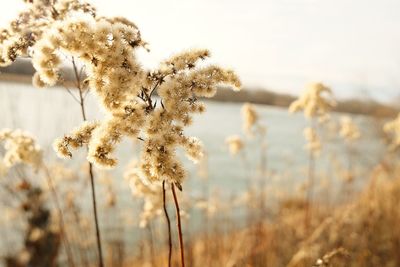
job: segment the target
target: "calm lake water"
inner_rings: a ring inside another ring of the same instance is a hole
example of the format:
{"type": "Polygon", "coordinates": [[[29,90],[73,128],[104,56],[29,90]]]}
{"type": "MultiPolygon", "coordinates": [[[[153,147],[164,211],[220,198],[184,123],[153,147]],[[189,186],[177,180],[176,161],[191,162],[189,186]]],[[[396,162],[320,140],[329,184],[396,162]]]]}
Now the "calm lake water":
{"type": "MultiPolygon", "coordinates": [[[[85,157],[83,151],[74,154],[75,159],[71,161],[57,159],[51,147],[52,141],[80,124],[81,118],[79,106],[64,89],[56,88],[40,90],[25,84],[11,83],[0,83],[0,128],[20,128],[33,134],[45,150],[48,160],[62,162],[76,169],[80,167],[79,161],[85,157]]],[[[208,187],[211,192],[218,192],[223,199],[242,193],[246,187],[247,182],[244,177],[255,177],[255,171],[260,159],[260,146],[256,139],[246,141],[248,145],[246,152],[247,163],[251,167],[245,170],[242,158],[230,156],[225,143],[225,138],[230,135],[237,134],[243,136],[241,119],[240,114],[241,104],[231,103],[207,102],[207,112],[195,118],[193,126],[187,129],[187,133],[198,137],[202,140],[208,155],[208,187]]],[[[268,186],[280,188],[287,192],[294,191],[302,181],[306,180],[306,166],[308,158],[304,148],[303,128],[309,124],[301,114],[289,115],[286,109],[266,106],[257,106],[261,123],[267,126],[267,148],[269,179],[265,182],[268,186]]],[[[357,143],[356,148],[358,156],[355,165],[359,170],[357,176],[359,184],[366,180],[366,175],[380,158],[384,151],[384,146],[377,135],[377,131],[374,127],[374,120],[364,116],[352,116],[362,130],[362,138],[357,143]]],[[[317,166],[320,177],[329,177],[335,179],[334,175],[335,167],[331,164],[332,158],[336,158],[339,163],[346,164],[345,148],[341,140],[337,136],[338,130],[330,130],[323,133],[325,144],[317,166]]],[[[120,161],[117,169],[111,172],[118,199],[122,205],[130,206],[133,201],[126,182],[122,176],[123,169],[133,157],[137,157],[138,148],[133,145],[129,140],[125,140],[119,147],[117,153],[120,161]]],[[[201,196],[204,186],[197,174],[197,167],[189,161],[184,160],[186,167],[189,171],[189,176],[184,185],[184,190],[194,198],[201,196]]],[[[103,114],[99,109],[94,96],[88,95],[88,119],[101,119],[103,114]]],[[[88,208],[90,204],[88,196],[82,196],[82,201],[88,208]]],[[[101,187],[98,191],[99,198],[103,197],[104,192],[101,187]]],[[[341,114],[333,114],[333,119],[338,120],[341,114]]],[[[103,214],[104,221],[110,221],[110,218],[103,214]]]]}

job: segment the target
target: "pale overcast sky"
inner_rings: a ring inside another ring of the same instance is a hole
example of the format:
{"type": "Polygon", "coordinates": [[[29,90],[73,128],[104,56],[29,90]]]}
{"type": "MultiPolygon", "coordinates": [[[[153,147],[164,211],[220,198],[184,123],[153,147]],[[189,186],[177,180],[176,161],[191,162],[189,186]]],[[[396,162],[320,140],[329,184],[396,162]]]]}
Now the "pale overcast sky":
{"type": "MultiPolygon", "coordinates": [[[[383,100],[389,100],[400,95],[400,0],[215,0],[91,0],[101,14],[109,16],[122,15],[135,22],[141,30],[143,38],[150,43],[151,53],[140,57],[151,65],[181,49],[196,47],[206,47],[212,51],[213,61],[236,70],[246,86],[270,88],[277,91],[298,94],[308,81],[323,81],[332,87],[336,95],[340,97],[359,95],[366,91],[371,95],[383,100]]],[[[2,0],[3,7],[0,11],[0,22],[3,26],[23,5],[18,0],[2,0]],[[5,2],[9,5],[6,9],[5,2]]]]}

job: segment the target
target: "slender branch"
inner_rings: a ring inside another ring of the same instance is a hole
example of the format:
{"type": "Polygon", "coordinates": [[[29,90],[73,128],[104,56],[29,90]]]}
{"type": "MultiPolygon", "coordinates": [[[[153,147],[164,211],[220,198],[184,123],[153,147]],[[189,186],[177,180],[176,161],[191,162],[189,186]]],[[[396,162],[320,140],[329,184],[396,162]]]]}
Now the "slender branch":
{"type": "Polygon", "coordinates": [[[92,193],[92,199],[93,209],[95,221],[96,235],[97,241],[97,245],[99,256],[99,265],[100,267],[104,267],[102,251],[101,237],[100,234],[98,219],[97,210],[96,198],[95,189],[94,178],[93,171],[93,167],[91,163],[89,163],[89,170],[92,193]]]}
{"type": "MultiPolygon", "coordinates": [[[[98,253],[99,255],[99,267],[104,267],[103,257],[102,252],[102,248],[101,239],[98,220],[97,209],[94,178],[93,169],[92,163],[88,162],[89,168],[89,172],[91,185],[92,201],[93,210],[95,222],[96,237],[98,253]]],[[[80,76],[78,72],[74,57],[72,57],[72,63],[75,75],[76,81],[76,85],[79,91],[80,104],[82,117],[85,122],[87,120],[86,115],[85,107],[84,102],[85,104],[81,85],[80,76]]]]}
{"type": "Polygon", "coordinates": [[[162,183],[163,191],[163,207],[166,219],[167,219],[168,231],[168,240],[169,246],[168,263],[168,267],[171,267],[172,251],[172,245],[171,228],[171,224],[167,209],[166,204],[166,194],[165,185],[165,181],[164,179],[162,183]]]}
{"type": "Polygon", "coordinates": [[[166,76],[162,77],[159,79],[158,79],[156,83],[150,92],[149,97],[151,98],[154,92],[161,83],[165,77],[166,76]]]}
{"type": "MultiPolygon", "coordinates": [[[[308,182],[306,196],[306,201],[305,222],[305,230],[308,231],[310,225],[312,220],[313,199],[314,189],[315,172],[316,158],[313,149],[310,149],[309,152],[308,173],[308,182]]],[[[312,130],[317,132],[318,129],[315,118],[312,118],[311,122],[311,126],[312,130]]]]}
{"type": "Polygon", "coordinates": [[[75,60],[74,56],[73,58],[72,56],[72,63],[75,76],[76,82],[76,86],[81,92],[81,88],[80,75],[78,72],[77,66],[75,60]]]}
{"type": "Polygon", "coordinates": [[[69,261],[70,266],[74,267],[75,265],[72,254],[72,251],[70,243],[67,236],[65,225],[64,217],[59,199],[49,171],[47,167],[43,164],[43,170],[44,170],[47,182],[53,198],[54,199],[60,222],[60,229],[62,237],[65,247],[68,261],[69,261]]]}
{"type": "Polygon", "coordinates": [[[180,246],[181,262],[181,266],[184,267],[185,267],[184,250],[183,238],[182,233],[181,219],[180,214],[180,210],[178,201],[175,190],[175,186],[172,182],[171,184],[171,188],[173,196],[176,209],[177,223],[179,239],[180,246]]]}
{"type": "Polygon", "coordinates": [[[305,228],[307,231],[310,225],[312,214],[311,216],[312,210],[313,195],[314,179],[314,158],[313,151],[309,151],[309,157],[308,176],[308,184],[306,200],[306,205],[305,224],[305,228]]]}
{"type": "Polygon", "coordinates": [[[149,222],[146,228],[148,232],[148,238],[150,250],[151,266],[151,267],[155,267],[156,265],[155,260],[156,258],[154,248],[154,240],[152,227],[151,222],[149,222]]]}
{"type": "Polygon", "coordinates": [[[80,101],[72,92],[65,84],[62,84],[63,86],[66,90],[72,97],[74,100],[75,101],[79,104],[80,104],[80,101]]]}
{"type": "Polygon", "coordinates": [[[149,108],[150,106],[150,109],[154,109],[154,107],[152,103],[152,96],[154,92],[155,92],[159,85],[161,85],[167,75],[160,77],[157,81],[154,86],[151,90],[149,94],[144,90],[143,91],[143,92],[145,96],[146,97],[145,102],[147,101],[148,105],[149,108]]]}

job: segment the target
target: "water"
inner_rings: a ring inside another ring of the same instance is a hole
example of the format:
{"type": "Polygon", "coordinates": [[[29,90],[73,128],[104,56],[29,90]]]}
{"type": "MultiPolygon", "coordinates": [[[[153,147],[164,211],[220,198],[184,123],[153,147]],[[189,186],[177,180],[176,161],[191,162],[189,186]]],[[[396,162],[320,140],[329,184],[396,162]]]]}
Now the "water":
{"type": "MultiPolygon", "coordinates": [[[[70,131],[81,124],[81,116],[79,106],[65,90],[57,88],[45,89],[36,89],[26,84],[8,83],[0,83],[0,106],[1,110],[0,123],[0,128],[20,128],[28,131],[36,137],[41,145],[46,151],[46,156],[51,159],[55,158],[51,146],[54,139],[70,131]]],[[[240,113],[241,104],[231,103],[207,102],[207,113],[195,117],[194,123],[185,133],[199,137],[203,142],[208,155],[210,186],[239,191],[243,184],[243,177],[246,172],[240,157],[233,157],[229,155],[225,142],[226,137],[233,134],[240,134],[243,138],[240,113]]],[[[287,109],[265,106],[257,106],[261,123],[267,126],[268,158],[269,169],[277,173],[284,171],[298,171],[307,161],[307,154],[304,150],[304,139],[301,131],[309,124],[301,114],[288,114],[287,109]]],[[[362,116],[353,116],[354,121],[363,129],[362,138],[357,145],[357,149],[363,157],[362,163],[375,163],[383,152],[383,145],[377,138],[375,131],[371,127],[372,119],[362,116]]],[[[129,161],[132,156],[137,155],[137,150],[126,139],[123,145],[119,146],[117,154],[120,161],[119,167],[120,171],[129,161]]],[[[344,146],[339,139],[330,140],[324,139],[329,142],[325,147],[322,153],[322,162],[326,161],[329,155],[344,152],[344,146]]],[[[252,167],[256,167],[260,154],[257,139],[247,140],[248,146],[246,156],[252,167]]],[[[88,119],[102,119],[103,113],[99,109],[94,96],[88,96],[88,119]]],[[[196,166],[185,160],[185,166],[190,170],[189,175],[195,176],[196,166]]],[[[340,115],[334,113],[333,118],[337,120],[340,115]]],[[[191,176],[188,183],[195,179],[191,176]]]]}
{"type": "MultiPolygon", "coordinates": [[[[84,151],[75,152],[73,160],[61,160],[56,158],[51,146],[54,139],[70,131],[81,123],[80,107],[65,90],[60,88],[42,89],[36,89],[26,84],[10,83],[0,83],[0,128],[20,128],[29,132],[35,136],[45,151],[48,162],[59,161],[78,170],[81,161],[84,157],[84,151]]],[[[255,177],[256,170],[260,159],[260,145],[256,139],[247,140],[246,157],[251,169],[244,169],[243,160],[239,157],[233,157],[229,155],[225,142],[226,137],[233,134],[239,134],[243,137],[240,113],[241,104],[231,103],[207,102],[207,113],[195,117],[193,125],[185,133],[198,137],[203,141],[208,157],[208,191],[213,192],[218,192],[221,197],[227,199],[233,195],[237,195],[243,192],[246,187],[247,181],[243,177],[255,177]]],[[[308,124],[301,114],[289,115],[286,109],[266,106],[257,106],[261,123],[268,127],[266,139],[268,143],[267,155],[269,178],[266,182],[267,186],[281,189],[287,192],[293,192],[306,178],[306,166],[308,158],[304,148],[303,130],[308,124]]],[[[372,126],[374,121],[370,118],[363,116],[352,116],[362,130],[362,138],[357,143],[356,148],[358,154],[356,166],[358,170],[358,182],[362,183],[367,180],[367,174],[384,153],[384,145],[377,137],[377,133],[372,126]]],[[[132,210],[136,209],[138,203],[132,200],[126,181],[122,177],[123,170],[132,158],[138,155],[138,148],[129,140],[125,140],[118,148],[117,155],[119,162],[117,169],[109,173],[112,177],[119,203],[124,207],[128,207],[132,210]]],[[[338,161],[342,164],[346,164],[345,147],[339,138],[331,138],[338,133],[326,132],[323,134],[325,142],[321,157],[317,164],[318,173],[331,177],[336,169],[330,164],[333,155],[338,155],[338,161]]],[[[184,182],[184,190],[193,198],[201,197],[205,184],[198,178],[196,166],[184,158],[185,167],[189,170],[188,180],[184,182]]],[[[102,119],[103,113],[99,109],[94,96],[89,95],[87,99],[87,113],[89,119],[102,119]]],[[[101,218],[103,226],[112,225],[116,218],[110,218],[109,213],[102,213],[101,218]]],[[[80,197],[84,207],[89,208],[90,204],[89,194],[80,197]]],[[[104,188],[99,188],[98,195],[100,200],[104,195],[104,188]]],[[[199,224],[194,213],[192,220],[194,225],[199,224]]],[[[337,120],[340,115],[335,113],[332,119],[337,120]]]]}

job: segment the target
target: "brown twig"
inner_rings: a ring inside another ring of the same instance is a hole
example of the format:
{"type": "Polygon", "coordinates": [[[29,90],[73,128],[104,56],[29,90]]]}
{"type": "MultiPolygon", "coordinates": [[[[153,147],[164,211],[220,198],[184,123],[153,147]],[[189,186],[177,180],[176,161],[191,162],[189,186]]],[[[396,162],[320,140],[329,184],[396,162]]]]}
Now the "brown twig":
{"type": "MultiPolygon", "coordinates": [[[[313,199],[315,168],[315,158],[314,151],[310,150],[309,152],[308,173],[308,181],[306,197],[306,201],[305,222],[305,230],[308,231],[312,218],[313,199]]],[[[315,122],[313,119],[311,128],[315,129],[315,122]]]]}
{"type": "Polygon", "coordinates": [[[55,203],[59,218],[60,222],[60,228],[62,239],[64,242],[65,247],[68,261],[70,266],[74,267],[75,265],[72,254],[72,250],[67,235],[65,225],[64,217],[58,195],[55,188],[49,171],[47,167],[43,164],[43,169],[45,173],[47,182],[55,203]]]}
{"type": "Polygon", "coordinates": [[[311,220],[312,216],[311,214],[313,198],[314,177],[314,158],[313,151],[310,151],[309,154],[308,178],[307,192],[306,197],[306,201],[305,222],[305,229],[308,230],[311,220]]]}
{"type": "MultiPolygon", "coordinates": [[[[95,222],[96,236],[97,246],[99,257],[99,267],[104,267],[103,257],[102,252],[102,248],[101,239],[98,220],[97,209],[94,178],[93,169],[92,163],[88,162],[89,168],[89,172],[91,185],[92,199],[92,203],[95,222]]],[[[79,91],[79,95],[81,110],[82,117],[84,121],[87,121],[84,102],[84,98],[82,90],[80,78],[74,58],[72,56],[72,63],[75,75],[76,81],[76,85],[79,91]]]]}
{"type": "Polygon", "coordinates": [[[165,179],[162,183],[163,191],[163,207],[166,219],[167,219],[168,233],[169,255],[168,253],[168,267],[171,267],[172,251],[172,245],[171,228],[171,224],[167,209],[166,204],[166,196],[165,183],[165,179]]]}
{"type": "Polygon", "coordinates": [[[175,190],[175,186],[172,182],[171,184],[171,188],[173,196],[176,209],[177,223],[179,239],[180,248],[181,260],[181,266],[184,267],[185,267],[184,250],[183,238],[182,234],[182,230],[180,213],[180,209],[176,194],[175,190]]]}

